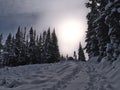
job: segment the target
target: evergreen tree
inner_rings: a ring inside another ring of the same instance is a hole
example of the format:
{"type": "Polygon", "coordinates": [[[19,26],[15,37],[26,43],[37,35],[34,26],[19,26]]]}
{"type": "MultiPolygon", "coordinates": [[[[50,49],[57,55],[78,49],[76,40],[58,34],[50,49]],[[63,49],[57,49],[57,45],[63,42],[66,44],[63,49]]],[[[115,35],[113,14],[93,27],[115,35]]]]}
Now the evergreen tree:
{"type": "Polygon", "coordinates": [[[46,44],[45,46],[47,33],[48,32],[44,31],[42,37],[42,39],[41,46],[42,44],[41,48],[42,46],[41,51],[41,61],[42,59],[41,63],[45,63],[46,57],[45,58],[46,52],[46,44]]]}
{"type": "Polygon", "coordinates": [[[40,35],[38,42],[38,51],[39,49],[38,53],[39,51],[38,56],[38,62],[41,63],[42,63],[42,36],[40,35]]]}
{"type": "Polygon", "coordinates": [[[9,66],[16,66],[16,63],[17,59],[16,61],[15,50],[15,40],[14,36],[12,36],[11,45],[12,46],[11,49],[11,53],[9,66]]]}
{"type": "Polygon", "coordinates": [[[77,60],[77,56],[75,51],[74,50],[74,55],[73,56],[75,60],[77,60]]]}
{"type": "Polygon", "coordinates": [[[53,61],[51,62],[58,62],[60,59],[60,54],[59,50],[58,41],[55,31],[55,30],[54,28],[52,35],[52,50],[51,48],[52,59],[53,61]]]}
{"type": "Polygon", "coordinates": [[[105,13],[104,14],[106,15],[105,19],[105,23],[109,26],[109,30],[108,35],[110,39],[110,41],[107,45],[107,51],[106,49],[108,59],[113,60],[113,61],[117,59],[120,54],[120,20],[119,22],[120,18],[120,9],[119,11],[120,5],[120,1],[118,0],[109,0],[108,3],[105,8],[105,13]]]}
{"type": "Polygon", "coordinates": [[[2,34],[0,34],[0,53],[2,48],[3,48],[2,41],[2,34]]]}
{"type": "Polygon", "coordinates": [[[90,8],[91,11],[89,12],[87,16],[88,22],[88,29],[86,37],[86,41],[87,43],[85,48],[87,53],[88,53],[89,57],[91,58],[91,57],[99,55],[99,52],[98,41],[96,37],[96,33],[95,28],[96,27],[93,23],[96,19],[98,16],[98,12],[96,6],[97,5],[96,0],[89,0],[89,1],[86,5],[87,8],[90,8]]]}
{"type": "Polygon", "coordinates": [[[7,54],[5,58],[4,59],[4,64],[7,66],[11,65],[10,64],[11,57],[10,57],[12,54],[12,36],[13,35],[9,34],[5,43],[5,50],[3,51],[8,52],[5,54],[7,54]]]}
{"type": "Polygon", "coordinates": [[[27,34],[26,37],[26,61],[28,65],[30,62],[29,57],[30,59],[29,50],[29,34],[27,34]]]}
{"type": "Polygon", "coordinates": [[[51,54],[52,50],[52,46],[51,37],[50,28],[48,28],[46,39],[45,44],[46,53],[45,54],[46,59],[45,62],[48,63],[52,63],[52,52],[51,54]]]}
{"type": "Polygon", "coordinates": [[[3,64],[3,59],[2,56],[3,58],[2,53],[3,46],[2,43],[2,34],[0,34],[0,66],[4,65],[3,64]]]}
{"type": "Polygon", "coordinates": [[[5,51],[9,52],[10,53],[11,53],[12,47],[12,37],[11,33],[10,33],[7,38],[6,42],[5,43],[5,51]]]}
{"type": "Polygon", "coordinates": [[[120,4],[119,0],[89,0],[88,4],[87,2],[87,7],[91,10],[87,17],[88,17],[88,29],[87,34],[86,38],[87,37],[86,41],[87,43],[86,48],[89,55],[90,56],[91,56],[90,54],[95,51],[91,49],[91,45],[93,44],[93,40],[90,38],[93,37],[93,33],[96,33],[96,40],[97,40],[96,44],[100,48],[96,48],[96,52],[97,50],[98,49],[99,51],[99,53],[98,53],[100,57],[99,60],[106,56],[109,57],[107,58],[111,60],[115,60],[119,57],[120,53],[119,55],[120,49],[120,34],[119,29],[120,31],[119,22],[120,18],[119,15],[120,17],[119,13],[120,15],[119,4],[120,4]]]}
{"type": "Polygon", "coordinates": [[[21,48],[21,52],[22,62],[23,60],[22,64],[25,65],[23,64],[28,64],[28,60],[29,61],[27,56],[28,50],[26,40],[26,26],[24,29],[24,32],[21,31],[21,36],[22,40],[21,45],[22,45],[21,48]]]}
{"type": "Polygon", "coordinates": [[[30,46],[35,46],[35,37],[33,28],[31,27],[29,34],[30,34],[30,43],[29,41],[30,46]]]}
{"type": "Polygon", "coordinates": [[[105,16],[104,11],[105,13],[105,7],[107,3],[108,0],[97,0],[96,3],[97,3],[96,6],[98,13],[99,17],[97,17],[94,23],[95,26],[96,24],[96,28],[95,29],[98,42],[99,50],[99,61],[104,57],[106,56],[106,51],[105,53],[106,49],[106,44],[110,41],[108,36],[108,32],[109,28],[107,27],[110,27],[105,24],[105,16]]]}
{"type": "Polygon", "coordinates": [[[24,65],[25,64],[25,60],[23,54],[24,56],[24,41],[23,37],[24,39],[22,31],[19,29],[21,29],[19,25],[18,30],[16,34],[15,45],[15,53],[17,61],[16,60],[16,65],[24,65]]]}
{"type": "Polygon", "coordinates": [[[36,51],[35,53],[36,48],[35,41],[35,36],[36,38],[35,32],[31,26],[30,33],[29,31],[30,36],[29,49],[29,56],[30,64],[35,64],[37,62],[36,59],[36,51]]]}
{"type": "Polygon", "coordinates": [[[83,49],[81,43],[79,45],[78,56],[78,60],[83,61],[85,61],[85,57],[83,49]]]}

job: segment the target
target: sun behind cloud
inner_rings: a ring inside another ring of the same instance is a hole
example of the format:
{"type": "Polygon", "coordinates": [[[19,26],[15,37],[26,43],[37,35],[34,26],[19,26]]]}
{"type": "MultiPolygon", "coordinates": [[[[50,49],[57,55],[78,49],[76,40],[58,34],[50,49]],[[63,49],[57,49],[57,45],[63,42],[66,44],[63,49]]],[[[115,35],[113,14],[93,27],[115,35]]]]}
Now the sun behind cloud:
{"type": "Polygon", "coordinates": [[[67,53],[68,51],[68,54],[71,49],[72,51],[76,49],[77,45],[79,42],[80,41],[82,41],[84,36],[85,36],[85,26],[84,22],[79,20],[80,19],[74,18],[64,18],[63,20],[62,18],[58,26],[59,31],[58,29],[59,37],[59,42],[60,44],[64,44],[64,47],[60,48],[63,50],[61,51],[67,53]]]}

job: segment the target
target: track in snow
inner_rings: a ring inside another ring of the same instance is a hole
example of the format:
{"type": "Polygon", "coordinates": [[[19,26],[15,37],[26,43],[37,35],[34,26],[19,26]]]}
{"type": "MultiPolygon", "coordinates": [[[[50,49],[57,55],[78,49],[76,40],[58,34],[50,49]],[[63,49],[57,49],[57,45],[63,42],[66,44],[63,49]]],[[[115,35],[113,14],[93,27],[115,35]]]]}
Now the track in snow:
{"type": "MultiPolygon", "coordinates": [[[[66,62],[61,62],[54,64],[52,64],[30,65],[15,67],[11,67],[13,68],[8,67],[1,69],[0,70],[0,90],[106,90],[104,87],[105,84],[108,83],[106,79],[107,78],[103,76],[96,71],[95,66],[89,63],[81,62],[75,62],[70,61],[66,62]],[[104,83],[101,83],[102,82],[104,83]]],[[[109,86],[109,90],[113,90],[114,89],[107,84],[109,86]]]]}

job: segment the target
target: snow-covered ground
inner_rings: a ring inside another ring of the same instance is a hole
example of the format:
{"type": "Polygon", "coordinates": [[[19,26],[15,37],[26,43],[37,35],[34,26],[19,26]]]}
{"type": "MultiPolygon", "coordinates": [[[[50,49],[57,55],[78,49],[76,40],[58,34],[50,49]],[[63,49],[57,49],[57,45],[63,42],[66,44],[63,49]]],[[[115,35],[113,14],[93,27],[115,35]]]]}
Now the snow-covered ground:
{"type": "Polygon", "coordinates": [[[0,69],[0,90],[120,90],[120,61],[118,60],[111,64],[111,63],[103,59],[101,63],[99,63],[99,64],[95,62],[96,58],[95,57],[93,58],[87,62],[75,62],[71,61],[61,62],[53,64],[43,64],[39,65],[39,64],[34,65],[30,65],[15,67],[7,67],[0,69]]]}

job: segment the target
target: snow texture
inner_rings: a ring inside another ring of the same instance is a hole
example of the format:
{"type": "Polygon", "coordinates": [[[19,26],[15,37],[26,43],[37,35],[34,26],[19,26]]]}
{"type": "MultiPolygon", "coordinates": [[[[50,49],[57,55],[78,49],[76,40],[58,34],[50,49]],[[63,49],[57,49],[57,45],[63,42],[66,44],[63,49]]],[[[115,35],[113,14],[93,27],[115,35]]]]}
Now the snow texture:
{"type": "Polygon", "coordinates": [[[105,10],[106,10],[110,7],[111,7],[113,3],[111,2],[110,2],[106,5],[105,10]]]}
{"type": "Polygon", "coordinates": [[[117,9],[118,13],[120,13],[120,7],[117,9]]]}
{"type": "MultiPolygon", "coordinates": [[[[77,62],[69,61],[56,63],[54,64],[43,64],[39,65],[39,64],[34,65],[30,65],[14,67],[9,67],[1,68],[0,71],[0,90],[119,90],[120,86],[119,83],[120,85],[120,61],[118,60],[117,60],[112,63],[106,60],[106,58],[102,59],[101,63],[97,63],[96,61],[97,57],[92,58],[87,62],[81,62],[83,61],[77,62]]],[[[120,59],[119,57],[118,59],[120,59]]]]}

